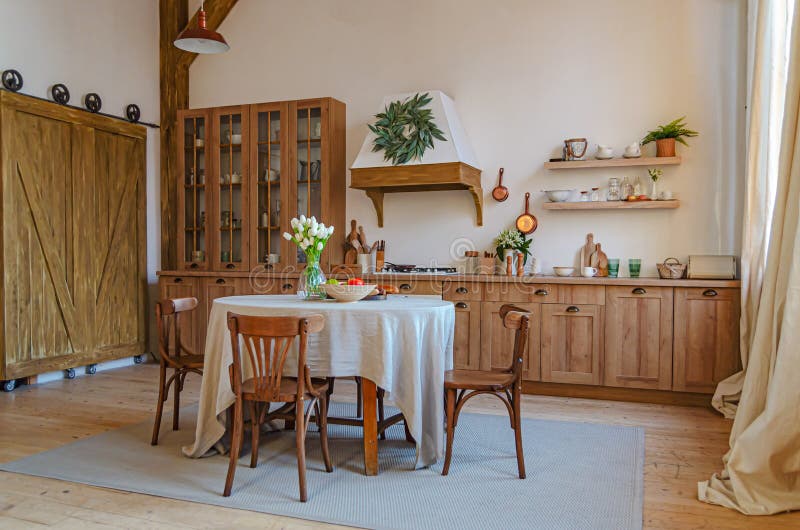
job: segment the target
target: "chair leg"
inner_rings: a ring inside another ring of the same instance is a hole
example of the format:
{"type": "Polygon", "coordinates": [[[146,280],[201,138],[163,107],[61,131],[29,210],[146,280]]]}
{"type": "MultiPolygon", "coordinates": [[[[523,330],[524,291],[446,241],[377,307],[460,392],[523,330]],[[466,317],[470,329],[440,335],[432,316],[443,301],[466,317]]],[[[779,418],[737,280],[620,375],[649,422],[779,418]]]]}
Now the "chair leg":
{"type": "Polygon", "coordinates": [[[180,383],[180,375],[179,370],[176,369],[175,374],[175,379],[173,385],[174,406],[173,419],[173,430],[179,430],[179,420],[180,398],[180,394],[182,385],[180,383]]]}
{"type": "Polygon", "coordinates": [[[250,467],[253,468],[257,467],[259,445],[260,429],[259,417],[258,412],[259,412],[255,402],[251,400],[250,404],[251,426],[251,458],[250,467]]]}
{"type": "Polygon", "coordinates": [[[305,439],[306,431],[305,426],[304,401],[297,401],[296,406],[295,420],[296,426],[296,442],[298,470],[300,497],[301,502],[307,502],[305,454],[305,439]]]}
{"type": "Polygon", "coordinates": [[[321,397],[322,402],[317,404],[318,409],[317,410],[320,420],[319,424],[320,434],[320,438],[322,454],[326,469],[327,472],[332,472],[333,468],[331,463],[328,442],[327,415],[327,397],[323,394],[321,397]]]}
{"type": "Polygon", "coordinates": [[[163,409],[163,404],[166,398],[165,394],[166,370],[166,366],[163,360],[160,364],[159,389],[157,407],[151,442],[151,445],[157,445],[162,417],[163,409]]]}
{"type": "Polygon", "coordinates": [[[328,388],[326,392],[326,406],[329,408],[331,400],[331,397],[334,391],[334,389],[335,377],[327,377],[327,380],[328,388]]]}
{"type": "Polygon", "coordinates": [[[355,377],[355,381],[357,386],[357,398],[356,409],[357,407],[356,416],[357,418],[361,418],[363,413],[362,392],[362,382],[361,377],[355,377]]]}
{"type": "Polygon", "coordinates": [[[234,405],[233,422],[233,431],[231,441],[229,466],[223,496],[227,497],[231,495],[231,490],[239,455],[241,449],[243,437],[243,415],[241,399],[238,397],[234,405]]]}
{"type": "Polygon", "coordinates": [[[408,424],[406,419],[404,416],[403,422],[405,433],[405,438],[407,442],[414,444],[416,444],[416,442],[408,426],[408,424]]]}
{"type": "Polygon", "coordinates": [[[442,476],[448,474],[451,461],[454,432],[455,409],[456,393],[455,389],[447,389],[446,394],[447,433],[446,450],[445,460],[442,472],[442,476]]]}
{"type": "Polygon", "coordinates": [[[519,478],[521,479],[525,479],[526,475],[522,441],[521,414],[520,405],[520,391],[518,387],[515,387],[513,394],[513,399],[514,427],[517,457],[519,478]]]}
{"type": "MultiPolygon", "coordinates": [[[[378,412],[379,423],[383,422],[385,418],[384,403],[385,390],[378,388],[377,390],[378,412]]],[[[380,435],[380,440],[386,440],[386,432],[387,431],[383,430],[380,435]]]]}

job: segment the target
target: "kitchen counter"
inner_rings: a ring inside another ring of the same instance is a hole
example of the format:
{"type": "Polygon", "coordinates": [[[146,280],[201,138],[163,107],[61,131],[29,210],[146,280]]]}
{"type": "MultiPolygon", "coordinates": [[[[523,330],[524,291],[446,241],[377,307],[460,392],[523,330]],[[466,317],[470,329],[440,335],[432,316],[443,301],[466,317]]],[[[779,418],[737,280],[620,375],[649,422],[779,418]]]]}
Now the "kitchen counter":
{"type": "MultiPolygon", "coordinates": [[[[578,276],[564,277],[549,275],[527,275],[523,277],[498,275],[449,274],[396,273],[362,274],[363,279],[377,283],[410,280],[440,282],[514,283],[533,284],[539,283],[584,285],[656,286],[671,287],[740,288],[740,280],[686,279],[672,280],[655,277],[644,277],[636,278],[620,277],[616,278],[600,277],[587,278],[578,276]]],[[[266,278],[299,278],[299,272],[269,272],[258,270],[249,273],[245,272],[182,271],[171,270],[167,271],[158,271],[157,275],[170,277],[177,276],[215,277],[247,278],[252,274],[266,278]]],[[[345,274],[336,274],[335,277],[345,278],[345,274]]]]}

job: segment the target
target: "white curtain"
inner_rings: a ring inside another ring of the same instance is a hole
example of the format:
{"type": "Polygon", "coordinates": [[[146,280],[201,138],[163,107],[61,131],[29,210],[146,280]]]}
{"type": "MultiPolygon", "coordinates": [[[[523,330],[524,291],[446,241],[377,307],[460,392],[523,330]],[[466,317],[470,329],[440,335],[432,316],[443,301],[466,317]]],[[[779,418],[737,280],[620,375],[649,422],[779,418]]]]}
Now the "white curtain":
{"type": "Polygon", "coordinates": [[[793,0],[760,0],[755,7],[755,36],[746,212],[743,258],[747,268],[743,291],[742,338],[745,372],[721,385],[715,401],[725,409],[733,402],[723,391],[739,384],[741,389],[730,439],[730,450],[723,458],[724,470],[698,485],[699,500],[730,507],[747,514],[762,515],[800,509],[800,16],[793,0]],[[764,129],[779,108],[782,127],[779,135],[764,129]],[[779,33],[786,29],[782,41],[779,33]],[[770,151],[775,143],[778,151],[770,151]]]}
{"type": "Polygon", "coordinates": [[[783,122],[788,60],[788,33],[792,4],[798,0],[749,0],[748,5],[748,83],[747,156],[741,265],[742,293],[740,331],[740,347],[743,370],[720,382],[712,399],[712,405],[729,419],[734,417],[744,381],[744,372],[747,368],[754,324],[759,305],[776,192],[782,121],[783,122]]]}

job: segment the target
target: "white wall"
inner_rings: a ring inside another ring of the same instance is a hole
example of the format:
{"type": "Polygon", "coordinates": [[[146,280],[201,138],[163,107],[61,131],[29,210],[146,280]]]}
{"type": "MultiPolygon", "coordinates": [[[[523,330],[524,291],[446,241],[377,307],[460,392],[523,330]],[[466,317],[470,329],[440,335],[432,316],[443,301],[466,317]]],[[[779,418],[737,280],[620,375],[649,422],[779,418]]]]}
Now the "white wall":
{"type": "Polygon", "coordinates": [[[378,229],[373,207],[362,191],[348,190],[347,214],[363,223],[370,238],[387,239],[389,261],[453,263],[452,248],[460,238],[468,238],[479,249],[489,248],[493,238],[522,212],[524,191],[534,192],[533,210],[540,222],[532,247],[545,265],[571,263],[587,232],[593,231],[610,257],[642,257],[646,273],[655,274],[655,262],[674,255],[739,252],[744,94],[745,0],[624,0],[559,2],[539,0],[355,0],[321,1],[240,0],[220,29],[232,48],[227,54],[199,57],[190,69],[190,106],[197,107],[332,95],[347,104],[347,162],[352,163],[384,95],[420,89],[441,89],[453,98],[482,164],[485,196],[484,227],[476,227],[472,202],[466,191],[388,195],[385,200],[385,229],[378,229]],[[541,167],[566,137],[585,136],[592,142],[621,147],[642,137],[648,128],[683,115],[700,134],[682,154],[684,165],[666,169],[661,185],[675,191],[684,204],[677,211],[591,212],[547,212],[540,210],[541,189],[605,186],[610,176],[647,176],[643,169],[548,172],[541,167]],[[494,203],[489,194],[503,165],[511,197],[505,203],[494,203]]]}
{"type": "MultiPolygon", "coordinates": [[[[64,83],[70,91],[70,104],[81,106],[85,93],[97,92],[102,100],[102,111],[122,116],[128,103],[137,103],[142,111],[141,121],[159,123],[159,107],[158,4],[156,0],[0,0],[2,27],[0,34],[0,70],[13,69],[19,70],[25,80],[21,93],[50,98],[49,89],[53,84],[64,83]]],[[[160,265],[159,146],[159,129],[148,129],[147,146],[147,215],[148,233],[147,242],[148,276],[151,283],[156,281],[155,272],[160,265]]]]}

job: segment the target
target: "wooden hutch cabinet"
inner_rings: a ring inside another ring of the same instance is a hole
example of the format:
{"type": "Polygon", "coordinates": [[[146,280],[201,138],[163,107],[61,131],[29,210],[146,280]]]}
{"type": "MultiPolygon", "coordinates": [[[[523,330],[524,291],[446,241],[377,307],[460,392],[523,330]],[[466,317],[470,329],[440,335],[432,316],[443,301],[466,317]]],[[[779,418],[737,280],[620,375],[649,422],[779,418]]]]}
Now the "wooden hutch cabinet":
{"type": "Polygon", "coordinates": [[[179,112],[179,150],[178,215],[179,270],[249,272],[255,269],[274,271],[295,271],[303,266],[304,255],[281,235],[288,230],[290,219],[299,215],[316,216],[319,221],[337,228],[321,258],[322,267],[327,270],[331,263],[341,263],[345,230],[346,171],[345,162],[345,104],[330,98],[187,110],[179,112]]]}

